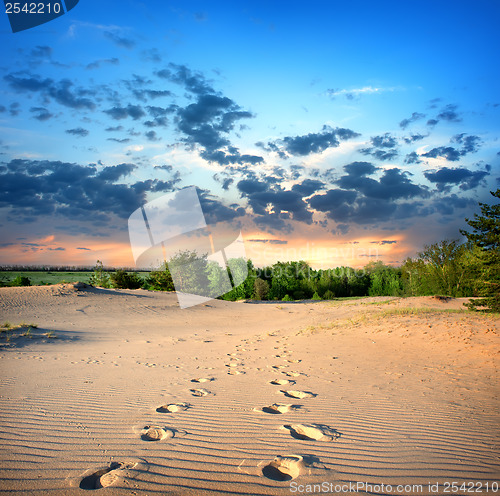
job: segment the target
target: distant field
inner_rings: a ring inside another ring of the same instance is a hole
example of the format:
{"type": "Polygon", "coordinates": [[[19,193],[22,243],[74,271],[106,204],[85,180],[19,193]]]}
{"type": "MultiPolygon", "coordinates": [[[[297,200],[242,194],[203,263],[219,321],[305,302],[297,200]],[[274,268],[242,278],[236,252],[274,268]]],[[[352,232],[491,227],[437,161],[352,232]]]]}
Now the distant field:
{"type": "MultiPolygon", "coordinates": [[[[63,282],[75,282],[79,281],[81,282],[88,283],[93,272],[89,271],[74,272],[70,271],[65,272],[53,271],[0,271],[0,282],[7,283],[19,276],[25,276],[29,278],[32,285],[55,284],[63,282]]],[[[143,278],[150,273],[148,272],[137,272],[143,278]]]]}

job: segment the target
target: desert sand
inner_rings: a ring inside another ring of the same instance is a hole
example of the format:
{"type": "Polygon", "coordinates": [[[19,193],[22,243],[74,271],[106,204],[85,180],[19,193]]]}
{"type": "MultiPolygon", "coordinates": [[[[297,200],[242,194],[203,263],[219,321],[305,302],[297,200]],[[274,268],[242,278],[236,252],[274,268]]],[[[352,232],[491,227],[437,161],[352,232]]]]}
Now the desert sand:
{"type": "Polygon", "coordinates": [[[248,303],[217,301],[181,310],[173,293],[58,286],[0,289],[0,322],[38,324],[26,337],[4,332],[0,341],[1,389],[1,435],[0,492],[19,494],[77,495],[93,489],[104,495],[281,495],[306,493],[349,494],[452,494],[446,483],[466,484],[456,494],[500,494],[494,483],[500,480],[499,317],[460,312],[464,299],[378,297],[344,301],[248,303]]]}

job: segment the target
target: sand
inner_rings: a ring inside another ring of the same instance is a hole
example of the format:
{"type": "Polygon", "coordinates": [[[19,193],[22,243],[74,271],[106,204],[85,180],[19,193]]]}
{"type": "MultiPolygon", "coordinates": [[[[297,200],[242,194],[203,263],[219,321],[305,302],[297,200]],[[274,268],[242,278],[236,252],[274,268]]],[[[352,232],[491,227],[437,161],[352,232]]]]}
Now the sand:
{"type": "Polygon", "coordinates": [[[94,489],[105,495],[284,495],[297,493],[356,494],[446,494],[446,482],[465,483],[457,494],[471,494],[482,484],[480,494],[500,494],[493,489],[500,478],[499,318],[460,311],[464,299],[444,301],[429,297],[405,298],[379,297],[345,301],[286,303],[249,303],[217,301],[181,310],[173,293],[89,288],[75,289],[72,284],[43,287],[0,289],[0,322],[39,324],[24,337],[12,330],[8,343],[3,332],[0,341],[1,391],[0,406],[1,424],[0,493],[75,495],[94,489]],[[415,485],[398,491],[397,484],[415,485]]]}

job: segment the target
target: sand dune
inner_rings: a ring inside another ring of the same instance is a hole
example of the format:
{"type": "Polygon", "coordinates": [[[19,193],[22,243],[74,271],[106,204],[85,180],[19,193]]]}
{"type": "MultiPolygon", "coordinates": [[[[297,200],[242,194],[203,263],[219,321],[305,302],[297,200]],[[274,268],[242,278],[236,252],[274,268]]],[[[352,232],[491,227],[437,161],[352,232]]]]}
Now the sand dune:
{"type": "Polygon", "coordinates": [[[71,284],[46,287],[0,289],[0,322],[39,324],[30,336],[2,335],[0,354],[1,374],[1,448],[0,491],[18,494],[80,494],[93,489],[109,495],[147,494],[202,495],[207,494],[286,495],[299,485],[364,483],[394,485],[392,492],[360,488],[359,494],[418,494],[413,492],[396,492],[396,484],[423,484],[419,494],[444,494],[444,482],[483,483],[481,494],[496,494],[485,487],[500,479],[499,318],[461,312],[463,300],[442,301],[432,298],[365,298],[360,300],[305,303],[235,303],[220,301],[180,310],[174,294],[89,288],[77,290],[71,284]],[[441,483],[438,493],[428,490],[429,483],[441,483]]]}

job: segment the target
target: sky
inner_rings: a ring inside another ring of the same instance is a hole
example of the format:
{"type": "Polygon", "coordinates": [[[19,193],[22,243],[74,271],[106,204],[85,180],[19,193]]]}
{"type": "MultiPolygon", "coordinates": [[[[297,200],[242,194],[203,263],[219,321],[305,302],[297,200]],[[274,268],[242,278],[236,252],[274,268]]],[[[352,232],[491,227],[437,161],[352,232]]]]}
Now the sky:
{"type": "Polygon", "coordinates": [[[499,1],[495,0],[464,1],[372,2],[189,1],[81,0],[71,11],[48,23],[13,34],[5,12],[0,21],[0,264],[93,266],[98,259],[108,266],[135,266],[128,234],[128,217],[145,203],[190,186],[197,186],[204,214],[211,228],[242,233],[247,255],[258,266],[289,260],[307,260],[315,269],[345,265],[360,267],[375,259],[396,266],[428,245],[444,239],[463,239],[459,232],[479,209],[478,202],[492,203],[490,192],[500,187],[499,1]]]}

